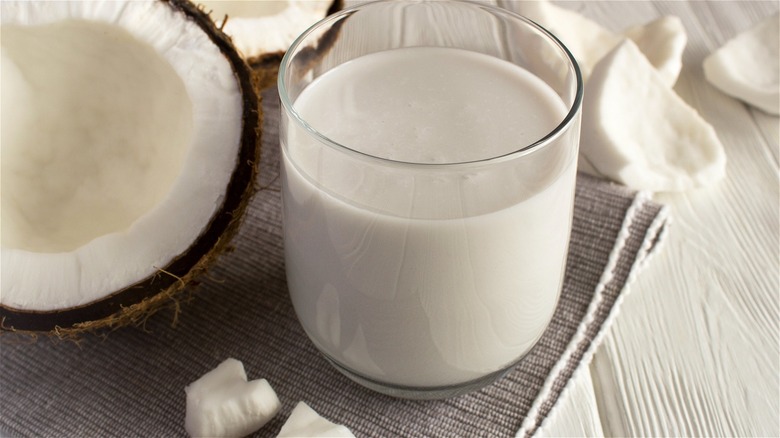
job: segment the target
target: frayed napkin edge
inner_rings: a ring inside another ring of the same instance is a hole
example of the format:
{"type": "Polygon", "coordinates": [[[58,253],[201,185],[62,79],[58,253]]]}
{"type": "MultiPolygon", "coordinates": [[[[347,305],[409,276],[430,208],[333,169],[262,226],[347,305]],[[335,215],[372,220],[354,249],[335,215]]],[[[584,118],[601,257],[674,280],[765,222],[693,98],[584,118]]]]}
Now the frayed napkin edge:
{"type": "Polygon", "coordinates": [[[544,427],[552,416],[554,408],[544,415],[540,412],[546,403],[557,403],[568,396],[575,380],[591,361],[595,352],[620,311],[620,307],[630,286],[652,258],[659,250],[666,238],[669,226],[672,222],[668,207],[662,205],[646,231],[642,244],[636,254],[625,283],[622,288],[597,334],[592,341],[588,341],[587,330],[596,320],[596,312],[603,302],[605,289],[615,276],[615,270],[631,234],[630,228],[636,219],[638,213],[651,199],[651,193],[646,191],[637,192],[631,205],[626,211],[624,220],[606,266],[594,293],[594,298],[587,311],[587,317],[581,321],[575,334],[564,352],[549,375],[515,436],[526,438],[531,437],[544,427]],[[563,388],[556,394],[553,387],[556,381],[572,361],[579,362],[563,388]],[[579,360],[575,356],[578,348],[583,342],[591,342],[579,360]]]}

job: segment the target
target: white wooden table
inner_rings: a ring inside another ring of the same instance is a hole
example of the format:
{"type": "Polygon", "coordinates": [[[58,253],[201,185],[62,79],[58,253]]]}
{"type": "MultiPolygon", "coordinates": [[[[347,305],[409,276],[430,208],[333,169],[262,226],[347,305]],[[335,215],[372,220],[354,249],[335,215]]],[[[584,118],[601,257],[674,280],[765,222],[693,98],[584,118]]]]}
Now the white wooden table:
{"type": "Polygon", "coordinates": [[[680,16],[690,38],[684,56],[683,70],[674,90],[714,126],[728,154],[727,178],[716,186],[681,194],[656,194],[655,199],[669,206],[673,222],[665,245],[631,286],[619,315],[596,354],[588,372],[580,373],[572,390],[565,395],[539,434],[543,436],[780,436],[780,283],[779,154],[780,119],[749,107],[712,87],[704,78],[701,61],[730,38],[780,10],[779,1],[692,1],[612,2],[581,1],[560,3],[615,31],[665,15],[680,16]]]}

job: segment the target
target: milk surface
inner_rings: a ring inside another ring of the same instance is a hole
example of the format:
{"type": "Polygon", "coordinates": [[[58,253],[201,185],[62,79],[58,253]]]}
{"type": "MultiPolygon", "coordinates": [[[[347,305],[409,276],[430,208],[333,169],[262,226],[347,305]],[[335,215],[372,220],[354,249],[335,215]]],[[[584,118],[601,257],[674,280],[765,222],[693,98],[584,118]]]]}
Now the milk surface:
{"type": "Polygon", "coordinates": [[[282,127],[284,226],[287,277],[292,301],[302,325],[317,347],[333,360],[367,378],[393,385],[427,387],[461,384],[510,366],[534,345],[552,316],[561,286],[571,221],[576,153],[563,156],[551,152],[554,148],[527,153],[522,164],[507,160],[483,164],[436,164],[472,162],[505,155],[541,139],[562,122],[567,110],[560,98],[539,79],[518,66],[484,55],[457,49],[407,48],[366,55],[336,67],[311,83],[295,101],[294,107],[311,128],[286,120],[282,127]],[[310,129],[357,152],[326,146],[310,129]]]}

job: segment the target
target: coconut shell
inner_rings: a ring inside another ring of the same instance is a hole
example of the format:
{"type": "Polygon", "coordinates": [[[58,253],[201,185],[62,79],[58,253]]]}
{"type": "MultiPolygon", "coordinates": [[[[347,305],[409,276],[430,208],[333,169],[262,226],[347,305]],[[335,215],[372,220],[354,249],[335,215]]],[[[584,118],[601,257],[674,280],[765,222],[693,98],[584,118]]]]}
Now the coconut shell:
{"type": "Polygon", "coordinates": [[[171,8],[197,24],[220,50],[231,65],[243,97],[243,122],[239,154],[222,205],[199,236],[185,252],[179,255],[153,275],[126,288],[112,293],[101,299],[82,306],[45,312],[21,310],[0,305],[0,328],[5,332],[16,332],[52,334],[62,337],[77,337],[83,333],[116,328],[131,324],[138,324],[163,307],[173,305],[178,310],[177,298],[188,286],[197,284],[193,280],[205,272],[218,255],[225,251],[231,238],[236,234],[249,202],[254,192],[260,154],[262,114],[256,76],[235,49],[229,37],[216,27],[208,15],[187,0],[160,0],[169,4],[171,8]]]}

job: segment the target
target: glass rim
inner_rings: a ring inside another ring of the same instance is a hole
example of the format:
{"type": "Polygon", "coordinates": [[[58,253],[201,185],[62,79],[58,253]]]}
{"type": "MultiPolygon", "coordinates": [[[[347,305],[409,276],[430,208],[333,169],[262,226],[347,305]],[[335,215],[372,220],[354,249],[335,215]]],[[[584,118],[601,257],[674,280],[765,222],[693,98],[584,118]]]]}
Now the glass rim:
{"type": "MultiPolygon", "coordinates": [[[[570,50],[553,34],[533,20],[509,10],[488,4],[483,4],[467,0],[448,0],[448,2],[484,9],[495,15],[500,14],[522,22],[535,29],[550,41],[564,54],[575,74],[576,82],[576,93],[567,113],[560,123],[543,137],[531,143],[506,153],[473,160],[438,163],[427,163],[411,161],[396,160],[367,153],[333,140],[309,124],[295,109],[294,104],[290,99],[288,89],[284,78],[294,55],[305,40],[320,28],[347,18],[359,10],[378,4],[400,4],[409,0],[376,0],[345,8],[318,21],[297,37],[285,53],[281,61],[277,77],[277,88],[282,108],[290,114],[293,121],[320,142],[335,150],[385,164],[408,167],[435,168],[439,169],[464,167],[505,161],[520,157],[540,149],[553,142],[573,123],[582,106],[584,90],[584,84],[580,67],[570,50]]],[[[434,3],[438,0],[416,0],[409,3],[434,3]]]]}

